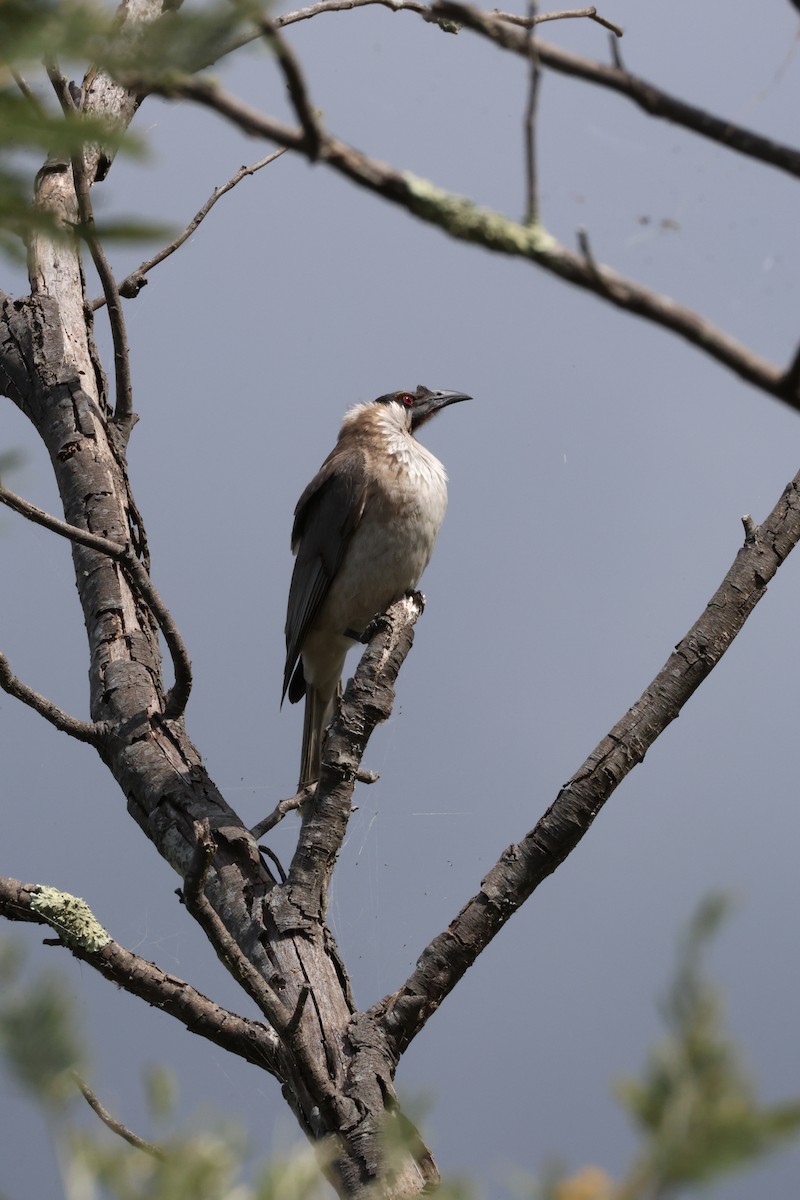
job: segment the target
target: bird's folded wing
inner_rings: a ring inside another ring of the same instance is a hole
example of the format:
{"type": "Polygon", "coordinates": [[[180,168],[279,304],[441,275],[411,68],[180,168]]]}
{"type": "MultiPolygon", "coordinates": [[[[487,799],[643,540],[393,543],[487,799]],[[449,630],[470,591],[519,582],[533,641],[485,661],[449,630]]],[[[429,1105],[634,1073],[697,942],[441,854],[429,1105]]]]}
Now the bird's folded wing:
{"type": "Polygon", "coordinates": [[[307,633],[326,596],[343,559],[351,538],[362,517],[367,489],[367,475],[364,455],[354,448],[337,446],[328,457],[318,473],[305,490],[297,504],[292,535],[292,547],[297,555],[290,588],[285,632],[287,651],[282,697],[285,695],[307,633]]]}

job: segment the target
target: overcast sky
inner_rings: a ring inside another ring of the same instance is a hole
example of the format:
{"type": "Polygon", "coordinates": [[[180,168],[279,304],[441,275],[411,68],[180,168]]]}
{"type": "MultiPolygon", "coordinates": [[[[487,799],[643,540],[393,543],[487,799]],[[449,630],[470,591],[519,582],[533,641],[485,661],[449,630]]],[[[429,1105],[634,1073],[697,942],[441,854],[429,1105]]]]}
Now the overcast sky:
{"type": "MultiPolygon", "coordinates": [[[[127,309],[138,425],[129,446],[131,478],[151,543],[154,580],[183,630],[196,670],[187,726],[218,786],[250,825],[293,789],[299,763],[300,708],[279,708],[292,507],[333,443],[346,407],[418,383],[470,392],[474,402],[447,410],[422,435],[450,473],[450,508],[423,587],[428,599],[390,723],[375,734],[364,760],[382,779],[360,792],[335,880],[330,918],[363,1008],[402,983],[424,945],[453,918],[504,848],[530,829],[564,782],[644,688],[712,595],[742,541],[741,514],[763,520],[800,464],[799,418],[670,336],[517,262],[457,243],[328,172],[287,155],[233,191],[127,309]]],[[[483,1196],[503,1198],[513,1169],[539,1173],[552,1158],[622,1173],[636,1142],[609,1089],[617,1076],[638,1071],[659,1028],[657,1003],[670,975],[677,932],[710,889],[732,891],[738,903],[711,959],[727,995],[728,1020],[767,1101],[800,1094],[797,787],[798,557],[787,562],[725,660],[612,799],[575,853],[498,936],[405,1055],[396,1081],[402,1097],[428,1105],[423,1129],[441,1170],[473,1176],[483,1196]]],[[[539,112],[542,220],[569,245],[584,225],[598,259],[697,308],[769,359],[785,364],[800,339],[798,201],[791,179],[644,115],[622,98],[546,73],[539,112]]],[[[466,32],[452,38],[411,15],[373,9],[316,18],[289,31],[329,130],[369,153],[516,217],[525,207],[521,128],[526,66],[466,32]]],[[[252,1011],[174,896],[177,879],[126,814],[123,796],[92,750],[58,734],[18,703],[0,694],[4,821],[1,872],[81,894],[117,940],[231,1007],[252,1011]]],[[[623,26],[626,66],[692,101],[780,140],[796,143],[800,93],[799,16],[790,3],[611,0],[600,11],[623,26]]],[[[299,1138],[276,1084],[49,948],[34,928],[13,928],[35,965],[58,964],[80,1001],[100,1098],[125,1122],[148,1134],[140,1071],[154,1061],[176,1069],[184,1109],[244,1119],[261,1154],[299,1138]]],[[[0,512],[0,645],[20,677],[79,716],[88,716],[86,645],[66,544],[8,512],[0,512]]],[[[217,184],[269,150],[192,107],[147,101],[135,123],[152,148],[148,163],[117,162],[95,200],[101,214],[142,214],[182,227],[217,184]]],[[[60,1195],[38,1115],[5,1085],[0,1096],[0,1185],[12,1200],[60,1195]]],[[[8,485],[53,512],[59,509],[48,461],[16,408],[0,404],[0,447],[24,455],[8,485]]],[[[271,113],[288,114],[279,76],[264,51],[252,49],[221,73],[228,87],[271,113]]],[[[721,1200],[796,1194],[800,1150],[710,1192],[721,1200]]],[[[572,20],[546,26],[547,38],[606,61],[607,33],[597,25],[572,20]]],[[[297,826],[291,816],[270,843],[287,854],[297,826]]],[[[121,276],[150,248],[112,252],[121,276]]],[[[4,290],[25,292],[25,279],[9,268],[4,290]]],[[[113,369],[101,313],[98,338],[113,369]]]]}

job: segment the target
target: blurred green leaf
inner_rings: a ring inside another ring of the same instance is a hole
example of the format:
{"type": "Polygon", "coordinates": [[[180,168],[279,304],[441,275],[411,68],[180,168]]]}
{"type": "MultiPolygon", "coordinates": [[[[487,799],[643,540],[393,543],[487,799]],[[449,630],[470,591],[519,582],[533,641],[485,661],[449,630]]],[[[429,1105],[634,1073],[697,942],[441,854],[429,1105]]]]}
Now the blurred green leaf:
{"type": "Polygon", "coordinates": [[[800,1133],[800,1099],[762,1107],[757,1100],[755,1085],[741,1063],[738,1047],[725,1035],[722,1001],[702,970],[709,940],[716,934],[730,907],[726,898],[718,895],[705,899],[691,923],[680,949],[674,980],[662,1008],[669,1036],[652,1050],[640,1080],[625,1079],[616,1086],[618,1096],[644,1137],[645,1149],[634,1167],[627,1191],[623,1186],[622,1195],[666,1196],[688,1186],[707,1183],[722,1174],[749,1164],[800,1133]]]}
{"type": "Polygon", "coordinates": [[[83,1051],[75,1032],[74,1003],[62,980],[51,972],[41,972],[30,984],[19,982],[19,960],[15,963],[4,953],[4,983],[9,992],[0,1008],[0,1051],[11,1076],[46,1107],[59,1106],[75,1092],[71,1072],[82,1067],[83,1051]]]}
{"type": "MultiPolygon", "coordinates": [[[[121,33],[114,6],[82,0],[0,0],[0,252],[21,261],[25,239],[35,231],[60,240],[74,233],[33,203],[35,177],[46,158],[52,169],[67,168],[72,158],[88,145],[100,145],[112,155],[118,151],[143,156],[146,143],[101,114],[62,113],[41,64],[53,61],[68,78],[70,72],[80,81],[88,71],[104,70],[140,80],[162,78],[165,74],[190,72],[216,59],[247,26],[250,8],[240,0],[227,0],[189,12],[168,11],[159,20],[121,33]]],[[[97,224],[96,234],[105,240],[122,241],[165,238],[166,228],[136,219],[114,219],[97,224]]]]}
{"type": "Polygon", "coordinates": [[[147,1067],[144,1073],[144,1081],[149,1111],[156,1120],[165,1120],[174,1114],[177,1096],[176,1081],[173,1073],[158,1063],[147,1067]]]}

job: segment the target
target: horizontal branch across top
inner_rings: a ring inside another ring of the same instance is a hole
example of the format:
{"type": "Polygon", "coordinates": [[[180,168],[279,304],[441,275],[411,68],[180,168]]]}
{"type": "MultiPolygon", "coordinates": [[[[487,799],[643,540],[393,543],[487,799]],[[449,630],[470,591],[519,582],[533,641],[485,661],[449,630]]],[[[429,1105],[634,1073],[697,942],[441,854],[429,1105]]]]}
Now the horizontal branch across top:
{"type": "Polygon", "coordinates": [[[330,134],[324,134],[321,145],[309,146],[305,132],[268,116],[210,82],[187,77],[180,81],[159,83],[154,89],[168,98],[186,97],[221,114],[251,136],[260,136],[323,163],[358,184],[460,240],[468,241],[494,252],[527,259],[568,282],[593,293],[616,306],[675,333],[759,389],[800,411],[800,389],[796,372],[769,362],[694,310],[619,273],[597,261],[588,249],[588,240],[582,236],[583,253],[570,250],[538,224],[526,225],[440,188],[426,180],[372,158],[330,134]]]}
{"type": "MultiPolygon", "coordinates": [[[[607,65],[570,52],[536,38],[537,48],[541,63],[559,72],[614,91],[630,99],[650,116],[667,120],[745,156],[800,178],[800,150],[769,138],[681,99],[650,82],[629,72],[619,61],[614,65],[607,65]]],[[[453,0],[434,0],[429,9],[433,16],[452,20],[525,58],[529,55],[527,32],[496,14],[453,0]]]]}

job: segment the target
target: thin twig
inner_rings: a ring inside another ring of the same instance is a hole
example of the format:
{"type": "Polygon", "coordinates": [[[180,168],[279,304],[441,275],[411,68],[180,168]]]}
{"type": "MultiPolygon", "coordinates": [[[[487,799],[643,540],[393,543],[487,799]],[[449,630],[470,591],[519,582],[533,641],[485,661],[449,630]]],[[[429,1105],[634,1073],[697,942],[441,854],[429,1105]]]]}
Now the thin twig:
{"type": "Polygon", "coordinates": [[[4,654],[0,653],[0,688],[34,710],[57,729],[80,741],[97,747],[101,742],[104,731],[103,724],[82,721],[68,714],[52,701],[25,684],[14,675],[4,654]]]}
{"type": "Polygon", "coordinates": [[[73,1071],[72,1076],[77,1086],[89,1105],[102,1122],[113,1132],[134,1147],[160,1161],[165,1161],[167,1156],[163,1149],[136,1134],[110,1114],[100,1101],[94,1092],[78,1074],[73,1071]]]}
{"type": "Polygon", "coordinates": [[[183,896],[187,909],[200,924],[221,960],[255,1002],[283,1041],[291,1013],[246,957],[204,894],[206,877],[216,850],[216,846],[208,818],[194,822],[195,849],[192,861],[185,875],[183,896]]]}
{"type": "MultiPolygon", "coordinates": [[[[262,1068],[282,1079],[280,1045],[274,1031],[264,1024],[241,1016],[217,1004],[183,980],[166,972],[118,943],[107,934],[102,938],[79,937],[76,933],[66,935],[59,911],[76,898],[38,884],[28,884],[0,876],[0,914],[10,920],[36,923],[55,929],[61,937],[61,942],[77,959],[90,965],[115,985],[179,1020],[192,1032],[262,1068]],[[46,895],[47,905],[41,903],[46,895]]],[[[83,916],[79,925],[86,931],[88,924],[83,916]]],[[[93,916],[87,906],[83,905],[89,916],[93,916]]]]}
{"type": "Polygon", "coordinates": [[[371,5],[377,5],[388,8],[393,11],[411,11],[423,16],[430,13],[428,5],[416,0],[320,0],[320,2],[275,18],[275,24],[281,28],[298,22],[310,19],[323,13],[332,12],[348,11],[371,5]]]}
{"type": "Polygon", "coordinates": [[[587,8],[532,15],[525,16],[494,10],[491,15],[509,23],[527,28],[534,25],[557,20],[572,19],[588,19],[596,22],[610,30],[618,37],[624,36],[624,31],[621,27],[598,15],[596,8],[592,6],[587,8]]]}
{"type": "MultiPolygon", "coordinates": [[[[387,8],[394,12],[411,12],[421,16],[427,22],[438,25],[451,33],[450,23],[442,20],[433,12],[431,7],[420,0],[319,0],[319,2],[274,18],[275,28],[282,28],[327,13],[349,11],[368,6],[378,6],[387,8]]],[[[622,36],[623,29],[598,15],[593,7],[576,10],[567,10],[550,14],[542,14],[537,17],[537,23],[548,21],[575,18],[591,19],[622,36]]],[[[253,41],[260,35],[248,32],[234,38],[213,58],[199,65],[207,67],[236,50],[253,41]]],[[[526,24],[527,18],[505,13],[496,13],[501,18],[517,24],[526,24]]]]}
{"type": "Polygon", "coordinates": [[[789,393],[800,392],[800,345],[798,345],[794,355],[787,367],[783,377],[783,383],[789,393]]]}
{"type": "MultiPolygon", "coordinates": [[[[148,281],[146,277],[149,272],[176,251],[189,239],[217,202],[220,199],[246,177],[251,176],[287,152],[286,148],[282,147],[248,166],[242,166],[227,182],[216,189],[182,232],[170,243],[149,259],[144,261],[119,284],[119,294],[125,298],[135,298],[148,281]]],[[[105,295],[94,299],[91,306],[96,310],[106,303],[105,295]]]]}
{"type": "Polygon", "coordinates": [[[525,137],[525,159],[527,191],[526,195],[525,224],[530,226],[536,224],[539,216],[536,155],[536,122],[539,86],[541,76],[539,58],[534,32],[537,4],[536,0],[528,0],[528,19],[529,83],[524,125],[525,137]]]}
{"type": "Polygon", "coordinates": [[[12,68],[10,72],[19,90],[37,115],[42,115],[45,110],[40,100],[22,75],[12,68]]]}
{"type": "Polygon", "coordinates": [[[278,802],[272,812],[253,827],[250,832],[254,839],[258,840],[278,824],[289,812],[294,811],[301,807],[304,802],[309,799],[309,789],[305,788],[294,795],[278,802]]]}
{"type": "MultiPolygon", "coordinates": [[[[132,405],[132,387],[129,350],[124,316],[120,295],[112,269],[96,232],[88,179],[82,149],[72,157],[73,176],[80,221],[80,230],[87,243],[102,286],[107,306],[112,337],[115,369],[115,406],[113,419],[125,442],[130,434],[134,421],[132,405]]],[[[66,120],[79,120],[80,116],[64,77],[54,64],[47,64],[48,74],[63,110],[66,120]]]]}
{"type": "Polygon", "coordinates": [[[318,158],[324,141],[324,135],[316,112],[312,106],[301,67],[291,48],[274,22],[263,16],[258,22],[265,40],[274,52],[284,77],[292,104],[305,135],[307,155],[312,162],[318,158]]]}
{"type": "Polygon", "coordinates": [[[260,853],[268,857],[277,870],[280,882],[285,884],[287,881],[287,874],[280,860],[275,852],[269,847],[265,845],[259,844],[258,847],[260,853]]]}
{"type": "Polygon", "coordinates": [[[192,688],[192,671],[187,649],[175,621],[152,582],[149,574],[128,543],[122,544],[78,528],[56,518],[0,485],[0,502],[32,521],[71,541],[109,557],[119,564],[132,587],[139,594],[151,611],[163,635],[169,651],[175,675],[174,685],[166,694],[163,712],[164,719],[177,721],[183,714],[192,688]]]}
{"type": "Polygon", "coordinates": [[[584,227],[579,227],[576,232],[576,236],[578,245],[587,267],[595,276],[599,276],[599,268],[592,249],[588,232],[584,227]]]}

